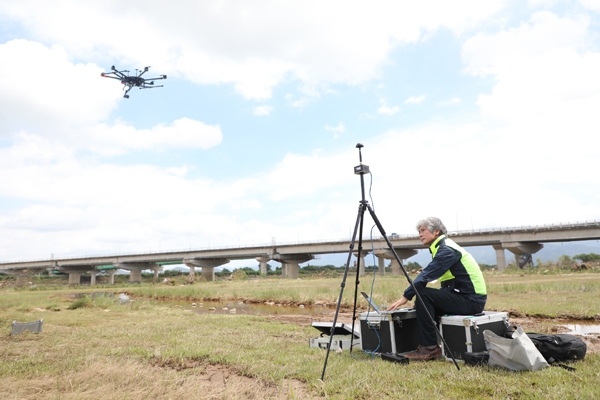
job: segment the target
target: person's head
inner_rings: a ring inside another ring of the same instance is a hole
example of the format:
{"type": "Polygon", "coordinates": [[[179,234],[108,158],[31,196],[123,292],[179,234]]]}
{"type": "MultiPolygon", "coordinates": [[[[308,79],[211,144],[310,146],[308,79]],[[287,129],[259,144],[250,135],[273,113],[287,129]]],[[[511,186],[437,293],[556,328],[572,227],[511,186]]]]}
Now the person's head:
{"type": "Polygon", "coordinates": [[[429,246],[436,239],[441,235],[446,234],[447,230],[445,226],[442,221],[438,218],[434,217],[429,217],[419,221],[416,227],[419,233],[419,237],[423,245],[429,246]]]}

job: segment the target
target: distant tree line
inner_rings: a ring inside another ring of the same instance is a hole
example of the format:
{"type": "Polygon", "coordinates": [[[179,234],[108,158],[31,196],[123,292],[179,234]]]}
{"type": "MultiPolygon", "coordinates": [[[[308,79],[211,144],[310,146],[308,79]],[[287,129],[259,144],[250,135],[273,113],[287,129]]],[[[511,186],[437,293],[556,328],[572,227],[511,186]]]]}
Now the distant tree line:
{"type": "Polygon", "coordinates": [[[600,261],[600,254],[592,253],[588,253],[590,254],[579,254],[572,257],[575,260],[579,260],[582,262],[587,262],[600,261]]]}
{"type": "MultiPolygon", "coordinates": [[[[324,275],[339,274],[343,273],[345,269],[345,265],[337,266],[329,264],[320,266],[316,265],[301,266],[299,270],[299,275],[307,276],[314,275],[324,275]]],[[[282,270],[281,266],[274,268],[269,264],[267,264],[267,275],[282,275],[282,270]]],[[[260,275],[260,270],[254,269],[250,267],[245,267],[237,269],[244,271],[247,276],[255,276],[260,275]]],[[[221,271],[216,271],[214,276],[221,277],[228,277],[234,272],[224,267],[221,271]]],[[[419,270],[423,267],[418,263],[414,262],[410,262],[404,265],[407,270],[419,270]]],[[[376,266],[365,266],[365,272],[372,272],[375,270],[376,266]]],[[[356,271],[356,266],[351,266],[349,271],[356,271]]],[[[391,268],[389,266],[385,267],[386,272],[391,272],[391,268]]]]}

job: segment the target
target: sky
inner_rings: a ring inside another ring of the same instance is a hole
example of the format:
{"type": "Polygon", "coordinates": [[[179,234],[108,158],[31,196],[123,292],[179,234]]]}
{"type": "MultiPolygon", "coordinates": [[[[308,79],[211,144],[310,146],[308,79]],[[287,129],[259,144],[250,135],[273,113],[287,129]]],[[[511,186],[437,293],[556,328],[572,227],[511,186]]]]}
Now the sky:
{"type": "MultiPolygon", "coordinates": [[[[416,234],[415,222],[430,215],[440,217],[451,231],[550,224],[600,220],[600,175],[597,168],[600,139],[600,0],[460,1],[209,1],[87,1],[1,0],[0,5],[0,261],[9,261],[345,239],[351,237],[361,198],[360,177],[352,172],[360,160],[356,144],[363,143],[362,157],[372,173],[364,176],[369,202],[387,233],[416,234]],[[121,82],[100,77],[113,66],[133,73],[149,65],[148,77],[167,75],[162,88],[132,91],[124,99],[121,82]]],[[[372,221],[367,214],[364,236],[371,235],[372,221]]]]}

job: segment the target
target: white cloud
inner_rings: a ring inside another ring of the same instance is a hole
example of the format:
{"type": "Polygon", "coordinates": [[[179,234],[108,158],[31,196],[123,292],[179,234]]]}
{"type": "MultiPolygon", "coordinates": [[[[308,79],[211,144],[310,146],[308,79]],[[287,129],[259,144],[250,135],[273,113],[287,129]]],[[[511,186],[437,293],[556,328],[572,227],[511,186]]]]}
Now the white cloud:
{"type": "Polygon", "coordinates": [[[462,100],[458,97],[453,97],[449,99],[441,102],[440,101],[439,105],[444,106],[453,105],[457,105],[462,103],[462,100]]]}
{"type": "Polygon", "coordinates": [[[222,139],[222,133],[219,126],[212,126],[187,118],[181,118],[168,125],[158,125],[148,129],[137,129],[120,121],[113,125],[101,124],[90,127],[87,131],[85,136],[79,138],[72,138],[71,144],[76,145],[80,148],[105,155],[114,155],[136,150],[148,150],[163,151],[173,148],[186,148],[184,147],[207,149],[218,145],[222,139]]]}
{"type": "Polygon", "coordinates": [[[341,133],[345,132],[345,128],[344,124],[340,122],[337,126],[330,126],[327,124],[325,125],[325,129],[328,131],[337,132],[341,133]]]}
{"type": "Polygon", "coordinates": [[[466,64],[465,71],[470,74],[481,76],[493,74],[497,75],[512,69],[519,69],[521,60],[541,55],[551,50],[564,49],[580,49],[586,47],[586,34],[589,23],[588,17],[579,17],[574,19],[566,18],[560,18],[549,11],[533,13],[529,23],[494,34],[479,34],[465,42],[462,52],[463,60],[466,64]]]}
{"type": "Polygon", "coordinates": [[[0,81],[0,131],[6,132],[17,129],[31,129],[43,127],[53,127],[57,131],[97,122],[105,119],[116,106],[120,93],[100,78],[101,69],[92,64],[74,64],[70,62],[63,47],[56,45],[48,48],[38,43],[24,40],[14,40],[0,45],[0,81]]]}
{"type": "Polygon", "coordinates": [[[258,106],[253,109],[253,114],[257,116],[266,116],[270,115],[274,108],[273,106],[263,105],[262,106],[258,106]]]}
{"type": "MultiPolygon", "coordinates": [[[[586,30],[589,22],[584,18],[560,18],[547,12],[534,14],[529,23],[513,29],[493,35],[480,35],[466,42],[463,54],[467,63],[466,70],[476,74],[488,74],[494,76],[496,83],[491,93],[480,95],[478,103],[483,113],[509,124],[510,128],[503,132],[507,140],[513,140],[520,147],[538,144],[550,154],[563,153],[563,162],[578,162],[582,168],[589,161],[582,155],[591,153],[600,140],[597,136],[597,123],[595,115],[600,101],[600,77],[597,72],[600,68],[600,54],[586,47],[586,30]]],[[[589,176],[584,167],[579,173],[589,176]]]]}
{"type": "Polygon", "coordinates": [[[397,106],[391,106],[387,105],[387,103],[385,99],[380,99],[380,105],[381,105],[377,111],[380,114],[388,115],[392,115],[398,112],[401,109],[397,106]]]}
{"type": "Polygon", "coordinates": [[[560,0],[528,0],[527,2],[529,7],[534,9],[542,7],[551,7],[555,5],[560,0]]]}
{"type": "Polygon", "coordinates": [[[405,104],[420,104],[425,100],[426,96],[425,95],[421,95],[419,96],[412,96],[405,100],[404,103],[405,104]]]}
{"type": "Polygon", "coordinates": [[[600,11],[600,0],[579,0],[581,5],[585,7],[586,8],[596,11],[600,11]]]}
{"type": "Polygon", "coordinates": [[[451,3],[435,1],[407,2],[385,1],[367,5],[361,2],[333,1],[324,3],[316,0],[289,4],[267,0],[247,4],[234,1],[224,1],[216,3],[176,2],[169,5],[169,13],[164,13],[164,3],[156,1],[123,1],[111,0],[84,3],[66,0],[58,4],[37,0],[22,0],[1,3],[0,13],[19,21],[31,32],[33,38],[48,43],[60,42],[72,57],[109,63],[113,59],[126,60],[135,67],[150,64],[166,73],[178,75],[203,84],[232,83],[246,98],[269,98],[273,87],[287,78],[298,80],[305,86],[314,88],[323,83],[361,84],[377,76],[391,49],[398,44],[418,41],[427,33],[446,27],[456,34],[479,24],[503,8],[503,0],[488,1],[466,0],[451,3]]]}
{"type": "Polygon", "coordinates": [[[349,157],[351,153],[345,153],[322,156],[317,152],[310,156],[306,156],[297,154],[287,154],[264,179],[271,189],[270,198],[275,201],[285,200],[300,195],[306,195],[317,192],[321,189],[332,187],[332,182],[339,184],[345,181],[341,176],[351,176],[348,172],[348,166],[352,164],[349,157]]]}

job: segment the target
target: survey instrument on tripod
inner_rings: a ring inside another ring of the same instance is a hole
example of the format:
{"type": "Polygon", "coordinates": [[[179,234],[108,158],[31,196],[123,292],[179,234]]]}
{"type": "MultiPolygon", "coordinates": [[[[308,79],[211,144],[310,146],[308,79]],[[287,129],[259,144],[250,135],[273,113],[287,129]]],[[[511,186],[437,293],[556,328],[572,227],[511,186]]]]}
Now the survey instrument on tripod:
{"type": "MultiPolygon", "coordinates": [[[[361,192],[361,199],[351,241],[349,247],[348,255],[340,288],[340,292],[335,311],[329,343],[327,349],[330,349],[333,337],[333,332],[336,325],[348,274],[352,255],[353,255],[355,243],[358,235],[358,245],[357,252],[361,255],[363,248],[363,243],[362,239],[363,235],[364,213],[368,210],[380,233],[385,240],[389,249],[398,263],[404,275],[415,292],[417,298],[421,301],[421,297],[413,282],[400,259],[375,213],[365,198],[365,192],[364,175],[370,173],[369,166],[362,163],[362,152],[363,144],[359,143],[356,146],[359,153],[359,165],[354,167],[354,173],[360,176],[361,192]]],[[[354,299],[352,319],[352,330],[355,330],[357,298],[360,281],[359,276],[361,257],[358,257],[356,268],[357,268],[355,283],[354,299]]],[[[328,360],[330,352],[327,350],[322,372],[321,379],[323,381],[325,374],[328,360]]],[[[436,329],[437,336],[448,349],[446,343],[438,329],[436,329]]],[[[449,354],[457,369],[461,370],[453,354],[449,354]]],[[[427,314],[431,321],[435,322],[429,311],[426,310],[427,314]]],[[[350,353],[353,345],[351,341],[350,353]]]]}

